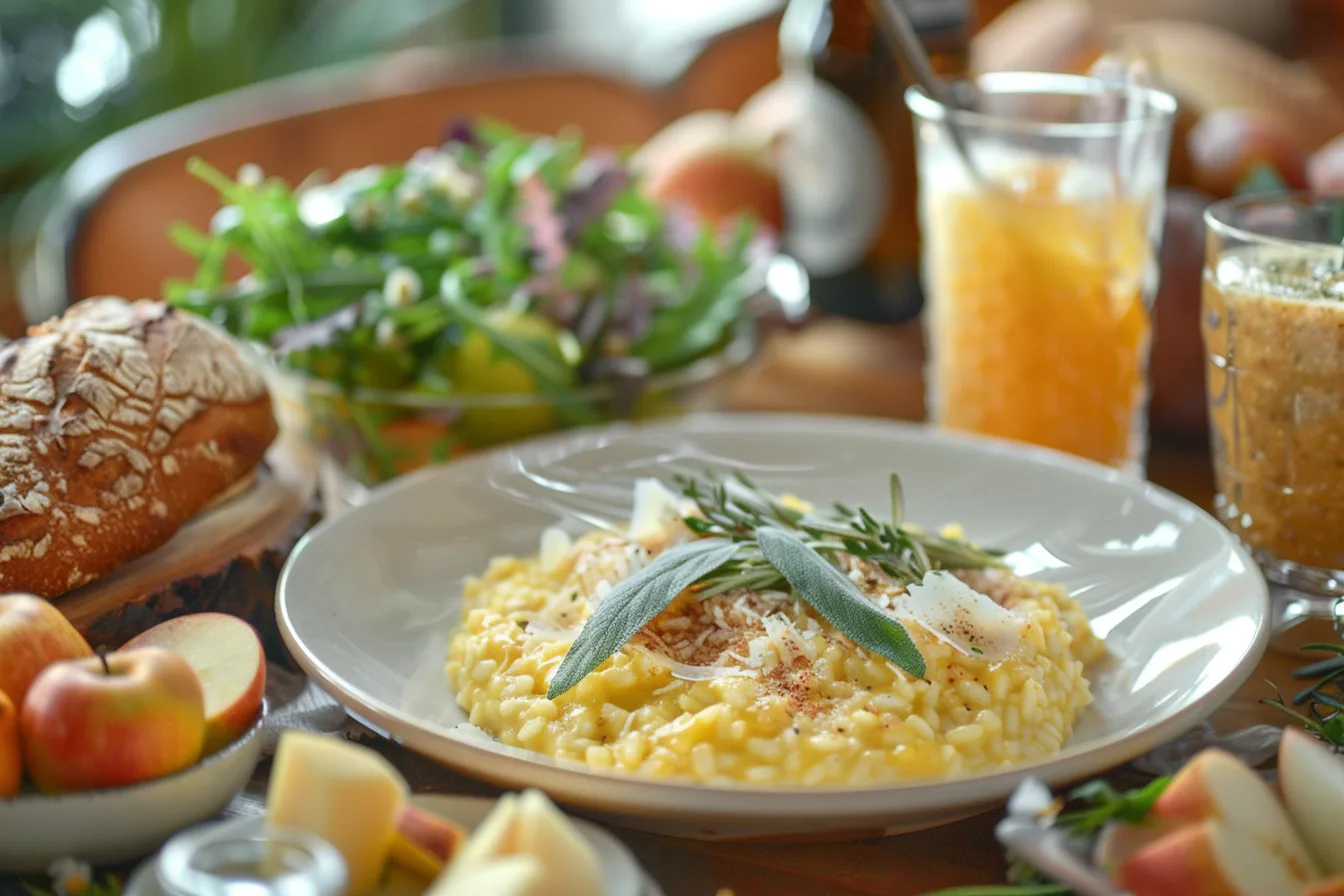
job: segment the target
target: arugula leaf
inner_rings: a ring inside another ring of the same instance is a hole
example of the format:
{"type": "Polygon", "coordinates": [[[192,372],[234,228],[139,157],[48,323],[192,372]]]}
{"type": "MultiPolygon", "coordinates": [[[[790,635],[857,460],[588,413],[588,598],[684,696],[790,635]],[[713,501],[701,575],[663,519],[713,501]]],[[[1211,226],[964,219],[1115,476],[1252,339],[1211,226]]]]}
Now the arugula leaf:
{"type": "Polygon", "coordinates": [[[633,353],[648,360],[652,371],[658,372],[685,364],[713,348],[722,338],[733,321],[738,318],[748,297],[742,278],[746,271],[745,254],[755,231],[754,221],[743,219],[728,246],[721,249],[712,231],[702,230],[694,257],[699,270],[685,299],[661,309],[655,315],[649,331],[634,347],[633,353]]]}
{"type": "Polygon", "coordinates": [[[884,657],[915,677],[923,677],[927,666],[905,628],[873,605],[846,576],[794,534],[772,525],[757,530],[756,539],[766,560],[779,571],[804,601],[812,606],[856,644],[884,657]]]}
{"type": "Polygon", "coordinates": [[[615,585],[600,603],[568,650],[548,688],[547,697],[553,700],[570,690],[666,608],[678,596],[697,581],[731,560],[738,550],[737,543],[719,539],[704,539],[671,548],[658,555],[650,565],[615,585]]]}

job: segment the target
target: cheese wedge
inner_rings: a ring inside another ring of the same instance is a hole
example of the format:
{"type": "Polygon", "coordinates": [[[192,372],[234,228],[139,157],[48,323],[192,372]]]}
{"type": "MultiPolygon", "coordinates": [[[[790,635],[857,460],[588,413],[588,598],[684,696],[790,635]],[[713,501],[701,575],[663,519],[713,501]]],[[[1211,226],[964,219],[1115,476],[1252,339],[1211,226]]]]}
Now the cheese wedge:
{"type": "Polygon", "coordinates": [[[600,862],[591,846],[568,819],[543,792],[533,789],[524,792],[518,801],[519,825],[519,853],[539,858],[547,877],[547,896],[601,896],[604,890],[600,862]]]}
{"type": "Polygon", "coordinates": [[[277,749],[267,801],[267,816],[270,826],[302,829],[326,840],[342,854],[347,867],[347,896],[365,896],[377,889],[395,834],[398,815],[409,790],[403,777],[380,754],[338,738],[290,730],[283,733],[277,749]]]}
{"type": "Polygon", "coordinates": [[[543,886],[545,872],[540,862],[533,857],[520,855],[497,858],[462,875],[454,874],[443,879],[426,892],[425,896],[502,896],[541,896],[549,891],[543,886]]]}
{"type": "Polygon", "coordinates": [[[526,896],[601,896],[604,892],[600,863],[593,849],[561,811],[539,790],[528,790],[521,794],[506,794],[468,840],[444,875],[444,885],[453,883],[507,856],[525,856],[535,859],[543,870],[542,880],[535,889],[526,891],[526,896]]]}

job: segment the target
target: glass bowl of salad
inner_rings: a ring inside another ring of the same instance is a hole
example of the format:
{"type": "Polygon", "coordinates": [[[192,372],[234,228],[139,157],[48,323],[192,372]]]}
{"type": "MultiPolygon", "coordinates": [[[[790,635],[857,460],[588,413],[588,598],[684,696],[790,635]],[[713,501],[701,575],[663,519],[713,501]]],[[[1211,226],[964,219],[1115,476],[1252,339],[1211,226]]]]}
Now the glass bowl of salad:
{"type": "Polygon", "coordinates": [[[188,168],[218,191],[223,203],[206,232],[176,224],[170,236],[197,262],[194,277],[165,285],[171,303],[206,317],[257,350],[268,368],[280,415],[306,432],[319,456],[329,507],[358,505],[370,489],[419,467],[561,429],[673,415],[715,406],[731,374],[752,358],[757,340],[753,309],[773,246],[748,218],[714,229],[645,196],[624,156],[587,148],[577,134],[539,137],[481,119],[453,122],[440,147],[423,150],[404,163],[351,170],[330,181],[313,176],[296,187],[246,166],[232,179],[197,159],[188,168]]]}

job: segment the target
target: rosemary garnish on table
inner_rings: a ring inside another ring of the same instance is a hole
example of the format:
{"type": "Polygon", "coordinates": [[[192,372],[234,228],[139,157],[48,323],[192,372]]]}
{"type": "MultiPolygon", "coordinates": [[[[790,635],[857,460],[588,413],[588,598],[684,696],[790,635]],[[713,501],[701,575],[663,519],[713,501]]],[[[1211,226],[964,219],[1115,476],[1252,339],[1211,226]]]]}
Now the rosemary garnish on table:
{"type": "Polygon", "coordinates": [[[1344,751],[1344,643],[1313,643],[1301,646],[1300,651],[1332,654],[1329,658],[1295,669],[1292,674],[1295,679],[1312,680],[1311,684],[1294,695],[1291,707],[1276,690],[1276,696],[1261,701],[1278,709],[1297,722],[1309,732],[1339,751],[1344,751]]]}
{"type": "Polygon", "coordinates": [[[920,678],[926,666],[904,627],[873,604],[834,564],[838,554],[849,554],[872,562],[897,581],[907,585],[919,583],[930,570],[980,568],[1002,565],[1001,554],[904,525],[904,500],[900,479],[893,474],[889,480],[891,522],[878,521],[869,511],[836,505],[830,514],[818,515],[795,508],[740,475],[724,478],[676,477],[675,484],[696,509],[682,521],[699,538],[664,551],[648,566],[613,587],[586,622],[547,688],[551,700],[569,691],[689,588],[701,599],[733,590],[778,591],[807,602],[850,640],[920,678]]]}

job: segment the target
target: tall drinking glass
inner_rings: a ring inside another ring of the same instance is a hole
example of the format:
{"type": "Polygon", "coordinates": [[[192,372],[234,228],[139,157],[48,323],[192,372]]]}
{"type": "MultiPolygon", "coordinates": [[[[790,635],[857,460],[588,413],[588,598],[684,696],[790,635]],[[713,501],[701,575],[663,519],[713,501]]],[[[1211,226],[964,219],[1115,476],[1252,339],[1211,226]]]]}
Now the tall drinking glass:
{"type": "Polygon", "coordinates": [[[1215,505],[1219,517],[1249,547],[1273,588],[1280,630],[1307,616],[1331,616],[1336,601],[1344,592],[1344,245],[1344,199],[1281,194],[1225,200],[1206,209],[1206,256],[1202,309],[1202,332],[1207,355],[1207,384],[1217,490],[1215,505]]]}
{"type": "Polygon", "coordinates": [[[915,120],[918,155],[926,336],[930,357],[927,404],[932,421],[948,427],[1053,447],[1138,474],[1143,472],[1146,446],[1147,362],[1171,127],[1177,102],[1168,94],[1133,84],[1088,77],[1023,72],[987,74],[977,81],[981,102],[976,111],[950,110],[916,87],[905,95],[915,120]],[[953,124],[967,153],[958,153],[953,124]]]}

